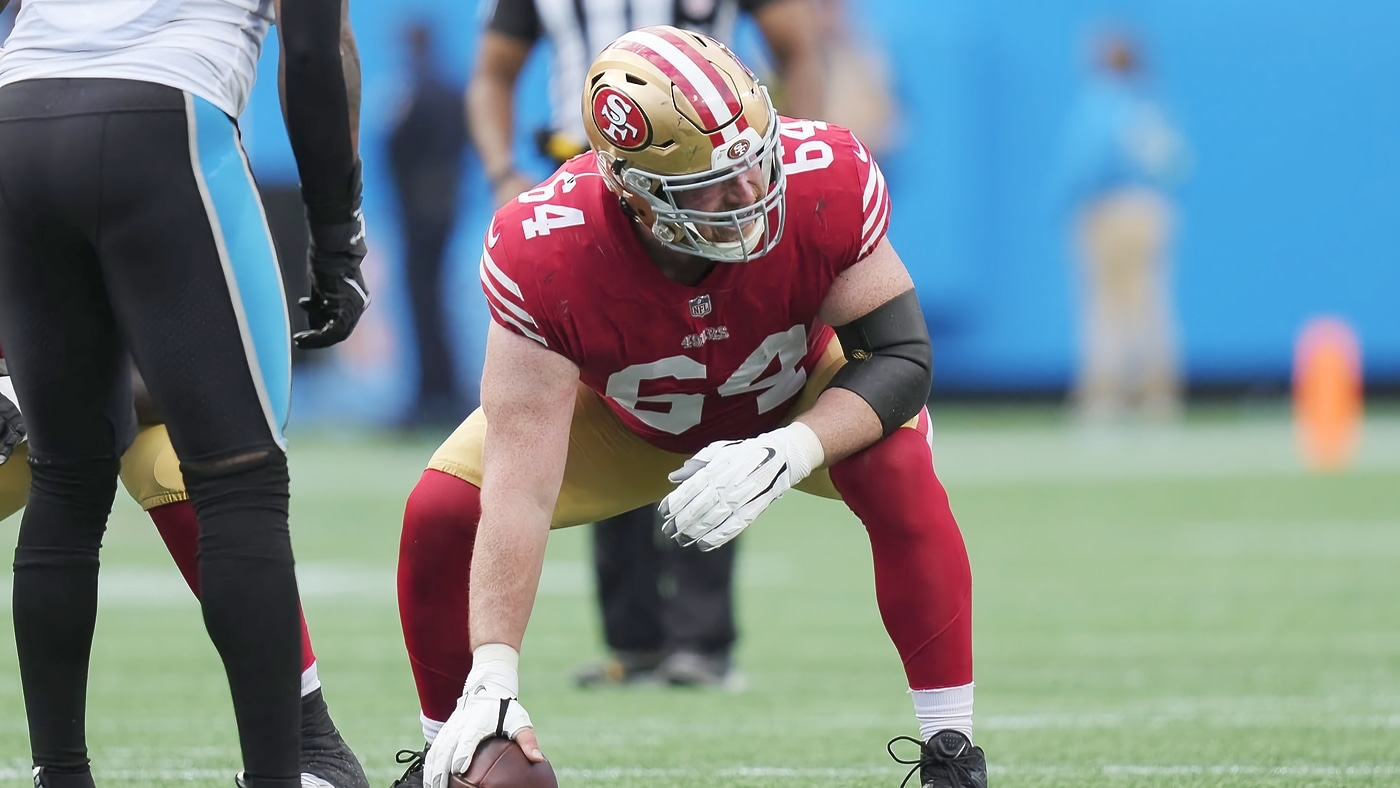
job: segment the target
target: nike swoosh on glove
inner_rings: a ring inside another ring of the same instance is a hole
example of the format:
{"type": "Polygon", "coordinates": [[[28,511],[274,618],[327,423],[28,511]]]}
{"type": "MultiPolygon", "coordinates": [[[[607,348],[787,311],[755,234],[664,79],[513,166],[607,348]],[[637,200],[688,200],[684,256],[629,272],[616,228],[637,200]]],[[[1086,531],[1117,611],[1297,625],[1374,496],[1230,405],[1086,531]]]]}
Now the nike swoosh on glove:
{"type": "Polygon", "coordinates": [[[743,441],[723,441],[710,444],[669,475],[669,480],[680,485],[660,503],[663,533],[683,546],[698,545],[702,551],[712,550],[732,540],[787,490],[804,479],[824,461],[824,450],[815,433],[803,423],[796,423],[743,441]]]}
{"type": "Polygon", "coordinates": [[[424,761],[424,788],[448,788],[451,775],[465,773],[480,743],[486,738],[499,736],[515,739],[522,730],[533,727],[529,716],[517,699],[517,687],[511,685],[515,676],[504,676],[479,666],[474,666],[456,708],[433,741],[424,761]]]}
{"type": "Polygon", "coordinates": [[[348,338],[371,302],[360,267],[367,253],[363,215],[356,211],[354,222],[325,226],[309,225],[310,239],[309,256],[312,279],[311,295],[299,299],[298,305],[307,312],[310,329],[294,333],[293,338],[298,348],[309,349],[329,347],[348,338]]]}

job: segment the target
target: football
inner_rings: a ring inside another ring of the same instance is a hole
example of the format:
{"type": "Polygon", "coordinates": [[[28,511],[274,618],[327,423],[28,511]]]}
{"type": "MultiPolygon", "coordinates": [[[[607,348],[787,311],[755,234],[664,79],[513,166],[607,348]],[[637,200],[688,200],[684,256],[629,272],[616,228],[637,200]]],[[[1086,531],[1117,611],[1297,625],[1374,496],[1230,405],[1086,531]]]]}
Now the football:
{"type": "Polygon", "coordinates": [[[530,762],[517,743],[507,738],[493,737],[481,741],[465,774],[453,776],[449,783],[450,788],[558,788],[557,780],[548,759],[538,764],[530,762]]]}

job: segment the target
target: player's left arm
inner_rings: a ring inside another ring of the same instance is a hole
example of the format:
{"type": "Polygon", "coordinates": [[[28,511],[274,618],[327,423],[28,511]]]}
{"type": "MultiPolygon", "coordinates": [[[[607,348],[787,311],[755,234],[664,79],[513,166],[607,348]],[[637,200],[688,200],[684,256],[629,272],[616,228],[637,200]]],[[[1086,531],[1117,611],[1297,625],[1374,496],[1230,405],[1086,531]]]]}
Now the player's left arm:
{"type": "Polygon", "coordinates": [[[825,464],[832,464],[877,442],[916,415],[925,406],[932,383],[931,343],[912,279],[887,238],[880,240],[870,255],[844,271],[835,281],[819,312],[820,319],[834,327],[847,361],[810,410],[796,419],[811,428],[823,446],[825,464]]]}

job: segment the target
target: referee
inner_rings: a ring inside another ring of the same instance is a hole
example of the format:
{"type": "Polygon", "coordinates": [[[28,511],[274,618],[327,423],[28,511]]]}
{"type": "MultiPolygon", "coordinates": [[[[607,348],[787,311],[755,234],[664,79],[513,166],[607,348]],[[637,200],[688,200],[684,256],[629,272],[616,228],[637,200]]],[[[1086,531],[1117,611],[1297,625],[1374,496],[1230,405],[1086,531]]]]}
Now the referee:
{"type": "MultiPolygon", "coordinates": [[[[532,187],[535,182],[518,171],[513,155],[514,90],[520,72],[534,45],[547,38],[554,46],[550,89],[551,125],[535,134],[543,154],[559,163],[588,149],[577,93],[597,52],[629,30],[650,25],[675,25],[731,42],[739,13],[753,17],[777,63],[778,110],[801,118],[822,118],[823,70],[816,10],[810,0],[496,0],[483,35],[468,92],[468,117],[471,133],[499,205],[532,187]]],[[[688,551],[659,536],[654,507],[644,507],[593,526],[595,568],[605,639],[611,654],[601,663],[584,667],[575,678],[585,686],[660,680],[677,685],[738,686],[730,655],[736,638],[733,604],[734,541],[711,552],[688,551]]]]}
{"type": "Polygon", "coordinates": [[[303,300],[311,328],[295,337],[300,347],[323,347],[347,338],[369,300],[358,268],[365,253],[354,130],[358,109],[358,64],[341,53],[342,0],[289,0],[278,18],[274,0],[24,0],[0,62],[0,342],[26,417],[32,484],[14,558],[13,618],[37,787],[93,787],[85,740],[86,681],[97,605],[98,555],[123,453],[135,433],[129,354],[163,414],[201,525],[199,563],[204,621],[226,669],[239,730],[246,788],[291,788],[302,785],[299,765],[301,650],[297,591],[288,526],[288,476],[283,432],[290,396],[290,338],[278,264],[234,120],[245,106],[264,38],[275,17],[280,27],[287,127],[300,174],[311,240],[312,295],[303,300]]]}

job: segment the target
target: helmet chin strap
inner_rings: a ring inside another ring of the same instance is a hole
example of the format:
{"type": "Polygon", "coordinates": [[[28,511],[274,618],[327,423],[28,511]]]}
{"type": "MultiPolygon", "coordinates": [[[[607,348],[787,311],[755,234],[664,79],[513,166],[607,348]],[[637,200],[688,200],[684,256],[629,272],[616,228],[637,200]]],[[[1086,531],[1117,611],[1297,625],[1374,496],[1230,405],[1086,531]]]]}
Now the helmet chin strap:
{"type": "Polygon", "coordinates": [[[691,234],[693,242],[702,250],[707,247],[717,250],[725,255],[721,257],[709,257],[720,262],[747,262],[761,243],[767,224],[767,216],[759,216],[751,222],[751,228],[742,234],[738,241],[711,241],[704,239],[694,225],[689,223],[685,225],[691,234]],[[730,255],[735,252],[742,253],[737,257],[730,255]]]}

